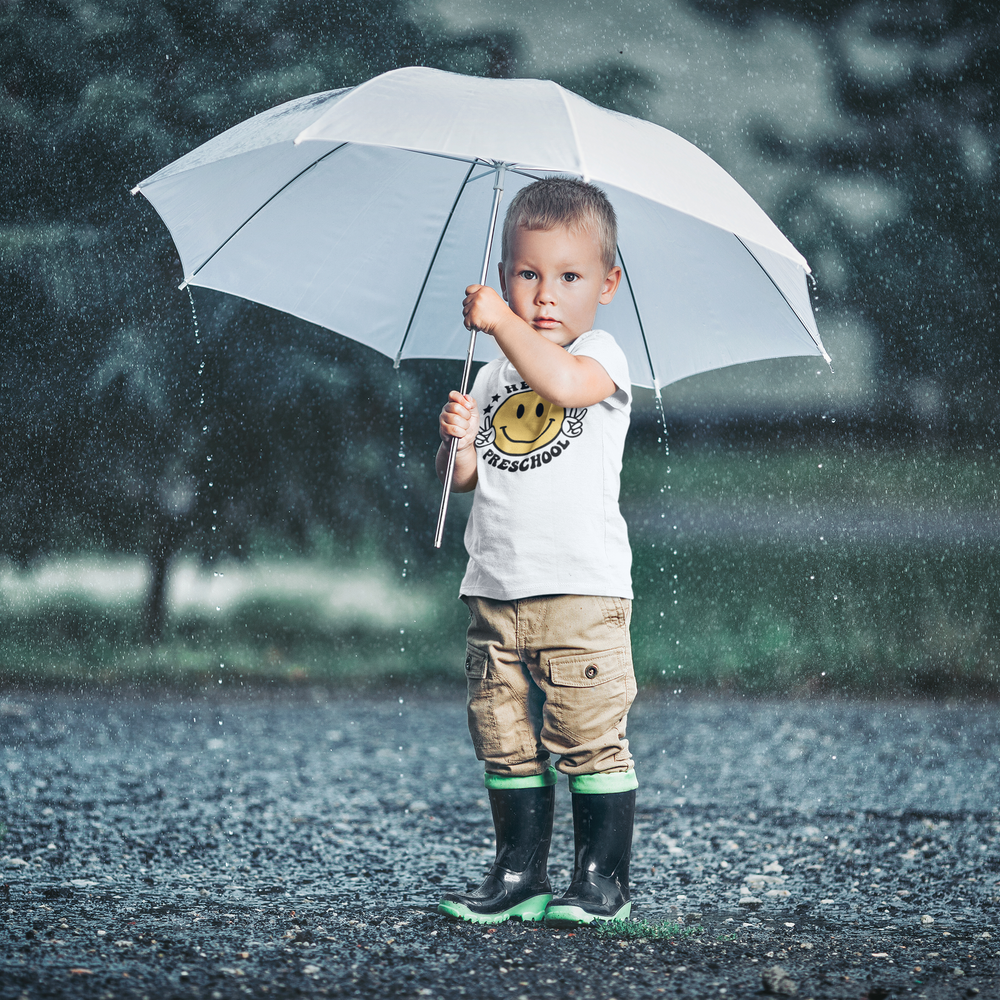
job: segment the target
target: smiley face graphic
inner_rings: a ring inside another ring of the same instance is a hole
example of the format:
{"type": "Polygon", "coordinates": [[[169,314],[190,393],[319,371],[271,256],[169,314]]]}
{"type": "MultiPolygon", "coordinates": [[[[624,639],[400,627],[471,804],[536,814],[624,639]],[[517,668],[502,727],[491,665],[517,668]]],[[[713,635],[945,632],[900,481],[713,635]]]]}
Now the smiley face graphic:
{"type": "Polygon", "coordinates": [[[552,442],[559,434],[565,415],[565,409],[546,401],[533,390],[511,393],[495,411],[492,423],[496,432],[495,443],[497,449],[508,455],[526,455],[552,442]]]}

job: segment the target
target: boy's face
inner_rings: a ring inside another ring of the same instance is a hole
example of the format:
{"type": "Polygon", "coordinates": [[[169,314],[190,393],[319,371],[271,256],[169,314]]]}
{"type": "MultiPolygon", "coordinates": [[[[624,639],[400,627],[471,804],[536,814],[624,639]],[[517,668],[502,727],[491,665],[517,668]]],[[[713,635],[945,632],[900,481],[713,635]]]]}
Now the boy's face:
{"type": "Polygon", "coordinates": [[[607,304],[612,300],[621,278],[621,269],[616,266],[609,272],[604,267],[596,237],[588,230],[559,226],[549,230],[529,230],[517,227],[511,245],[511,259],[500,263],[501,288],[511,310],[549,340],[564,347],[593,328],[598,304],[607,304]]]}

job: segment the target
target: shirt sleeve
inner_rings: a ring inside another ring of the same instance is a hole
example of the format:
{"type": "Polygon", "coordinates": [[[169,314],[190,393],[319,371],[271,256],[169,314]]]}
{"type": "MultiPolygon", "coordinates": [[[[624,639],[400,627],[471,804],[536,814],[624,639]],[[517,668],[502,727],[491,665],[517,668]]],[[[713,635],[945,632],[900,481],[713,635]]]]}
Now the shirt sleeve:
{"type": "Polygon", "coordinates": [[[473,378],[473,382],[471,387],[468,391],[476,401],[482,416],[482,412],[488,381],[488,372],[491,362],[481,366],[473,378]]]}
{"type": "Polygon", "coordinates": [[[590,357],[600,363],[617,387],[617,391],[605,401],[611,405],[623,408],[629,406],[632,400],[631,383],[627,360],[624,353],[611,334],[601,330],[594,330],[582,336],[568,348],[571,354],[590,357]]]}

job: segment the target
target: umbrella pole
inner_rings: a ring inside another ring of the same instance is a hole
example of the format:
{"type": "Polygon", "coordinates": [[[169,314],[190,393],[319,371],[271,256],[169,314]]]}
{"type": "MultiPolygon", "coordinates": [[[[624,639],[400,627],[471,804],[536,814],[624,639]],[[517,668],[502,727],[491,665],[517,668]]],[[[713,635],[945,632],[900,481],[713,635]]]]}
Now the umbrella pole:
{"type": "MultiPolygon", "coordinates": [[[[458,447],[458,438],[451,438],[448,460],[434,539],[434,549],[441,548],[458,447]]],[[[497,163],[491,216],[479,284],[484,285],[486,281],[500,202],[503,192],[503,187],[506,164],[497,163]]],[[[478,330],[472,327],[462,378],[460,393],[467,394],[478,330]]]]}

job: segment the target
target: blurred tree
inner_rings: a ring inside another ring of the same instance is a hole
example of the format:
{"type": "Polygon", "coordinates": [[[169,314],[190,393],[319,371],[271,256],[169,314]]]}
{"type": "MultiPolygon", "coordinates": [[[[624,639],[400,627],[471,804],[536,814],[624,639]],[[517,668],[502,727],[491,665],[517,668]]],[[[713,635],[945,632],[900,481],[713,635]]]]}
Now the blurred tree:
{"type": "Polygon", "coordinates": [[[896,404],[922,418],[951,423],[961,418],[993,422],[999,384],[994,359],[997,338],[1000,270],[995,244],[1000,225],[1000,167],[998,163],[997,102],[1000,73],[1000,21],[990,4],[960,2],[896,3],[772,0],[692,0],[693,7],[744,30],[762,26],[766,17],[778,14],[813,26],[832,69],[838,103],[852,125],[848,134],[809,145],[772,122],[761,123],[754,136],[762,153],[787,168],[790,194],[777,222],[817,266],[819,297],[844,302],[868,317],[881,336],[883,376],[896,404]]]}
{"type": "Polygon", "coordinates": [[[47,551],[91,545],[146,554],[152,571],[143,629],[154,640],[162,629],[167,568],[176,551],[191,546],[207,557],[223,551],[239,554],[252,532],[266,530],[305,545],[316,526],[330,527],[346,549],[368,532],[389,546],[418,544],[400,522],[395,373],[382,358],[307,325],[221,296],[198,292],[198,336],[187,298],[175,290],[179,268],[168,234],[127,192],[137,180],[252,113],[308,92],[350,85],[401,64],[426,64],[488,74],[508,74],[516,56],[516,39],[506,35],[423,36],[398,2],[206,2],[12,2],[0,10],[0,123],[6,139],[0,171],[6,196],[0,208],[1,296],[7,331],[0,404],[4,441],[0,467],[0,550],[21,563],[47,551]]]}

